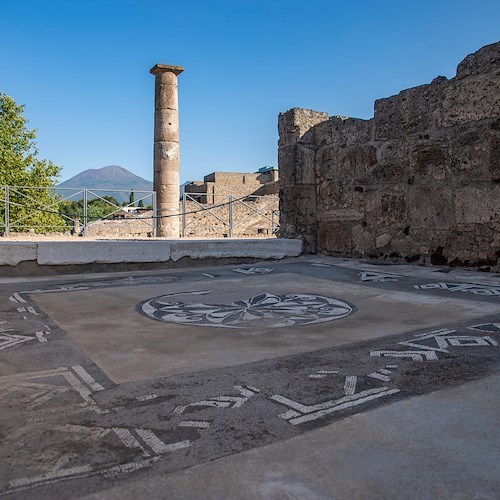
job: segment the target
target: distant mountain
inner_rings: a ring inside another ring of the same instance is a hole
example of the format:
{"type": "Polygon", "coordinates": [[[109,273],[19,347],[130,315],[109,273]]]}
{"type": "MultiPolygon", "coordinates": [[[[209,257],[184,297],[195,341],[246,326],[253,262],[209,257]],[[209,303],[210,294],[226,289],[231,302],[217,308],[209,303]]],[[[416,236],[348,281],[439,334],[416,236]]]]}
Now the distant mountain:
{"type": "MultiPolygon", "coordinates": [[[[138,191],[153,191],[153,183],[142,178],[119,166],[113,165],[103,167],[99,169],[88,169],[62,183],[57,186],[57,190],[60,195],[67,197],[74,192],[62,188],[85,189],[96,190],[96,194],[100,196],[112,196],[120,202],[128,202],[131,191],[133,188],[136,202],[147,193],[140,194],[138,191]]],[[[75,201],[83,198],[83,194],[72,196],[71,201],[75,201]]],[[[151,203],[151,196],[144,200],[144,204],[147,205],[151,203]]]]}

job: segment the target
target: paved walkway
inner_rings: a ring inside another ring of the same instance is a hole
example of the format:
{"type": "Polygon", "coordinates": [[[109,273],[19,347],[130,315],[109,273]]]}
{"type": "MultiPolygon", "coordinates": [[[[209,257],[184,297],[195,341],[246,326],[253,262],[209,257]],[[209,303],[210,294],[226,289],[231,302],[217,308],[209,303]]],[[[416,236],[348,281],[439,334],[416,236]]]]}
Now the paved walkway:
{"type": "Polygon", "coordinates": [[[130,498],[134,497],[167,498],[497,498],[500,493],[498,416],[500,388],[500,277],[496,275],[405,266],[380,266],[360,261],[311,256],[279,262],[209,268],[37,278],[0,278],[0,494],[10,498],[130,498]]]}

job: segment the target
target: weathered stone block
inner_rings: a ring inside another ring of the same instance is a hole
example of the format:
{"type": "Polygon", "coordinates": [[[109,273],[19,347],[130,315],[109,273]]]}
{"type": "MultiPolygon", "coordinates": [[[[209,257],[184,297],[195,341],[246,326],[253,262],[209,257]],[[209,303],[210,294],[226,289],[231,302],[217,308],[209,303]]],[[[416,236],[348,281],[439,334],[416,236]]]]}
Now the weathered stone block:
{"type": "Polygon", "coordinates": [[[495,224],[500,230],[500,185],[496,185],[490,186],[489,184],[485,186],[469,186],[456,190],[456,197],[455,201],[456,209],[456,220],[460,221],[464,224],[495,224]]]}
{"type": "Polygon", "coordinates": [[[376,237],[375,245],[377,249],[379,249],[387,245],[391,242],[392,237],[390,233],[384,233],[376,237]]]}
{"type": "Polygon", "coordinates": [[[318,165],[317,173],[320,181],[336,179],[338,180],[342,177],[340,175],[342,171],[342,163],[340,157],[340,153],[338,148],[333,146],[329,146],[318,150],[316,157],[318,165]]]}
{"type": "Polygon", "coordinates": [[[375,140],[381,140],[385,141],[393,139],[400,139],[403,135],[403,121],[402,110],[399,96],[395,96],[381,99],[375,101],[374,121],[375,123],[375,140]]]}
{"type": "Polygon", "coordinates": [[[431,118],[429,106],[430,85],[423,85],[421,86],[406,90],[397,95],[384,99],[377,100],[375,103],[375,140],[388,140],[401,138],[406,135],[413,134],[421,134],[430,133],[431,125],[431,118]]]}
{"type": "Polygon", "coordinates": [[[292,215],[299,221],[301,220],[307,223],[314,222],[316,215],[316,198],[315,187],[312,185],[297,185],[283,190],[280,199],[280,211],[284,211],[292,215]]]}
{"type": "Polygon", "coordinates": [[[305,109],[298,108],[294,108],[286,112],[280,113],[278,118],[279,146],[291,145],[301,141],[305,143],[309,142],[314,143],[314,136],[312,132],[307,136],[305,136],[313,127],[324,121],[329,119],[328,113],[305,109]]]}
{"type": "Polygon", "coordinates": [[[490,175],[492,180],[496,182],[500,182],[500,136],[498,137],[494,137],[490,139],[489,150],[488,172],[490,175]]]}
{"type": "Polygon", "coordinates": [[[399,226],[408,224],[408,205],[407,184],[390,190],[385,190],[371,187],[364,192],[364,200],[365,216],[367,223],[374,227],[382,225],[389,226],[394,225],[399,228],[399,226]]]}
{"type": "Polygon", "coordinates": [[[298,185],[285,187],[280,193],[280,211],[283,215],[280,218],[280,236],[288,238],[301,237],[304,241],[304,250],[308,253],[316,253],[316,200],[315,187],[312,185],[298,185]]]}
{"type": "Polygon", "coordinates": [[[430,132],[419,135],[419,138],[424,140],[438,135],[438,130],[442,128],[444,119],[443,104],[444,93],[450,81],[445,76],[439,76],[432,81],[428,88],[426,97],[427,99],[431,125],[430,132]]]}
{"type": "Polygon", "coordinates": [[[443,126],[449,127],[465,123],[487,119],[493,119],[498,117],[500,113],[500,77],[492,75],[480,75],[459,80],[451,80],[445,91],[445,97],[443,103],[443,111],[444,115],[443,126]]]}
{"type": "Polygon", "coordinates": [[[37,247],[37,264],[42,265],[60,265],[102,263],[123,263],[146,262],[164,262],[170,260],[170,242],[163,240],[129,241],[125,245],[123,241],[100,241],[56,242],[38,242],[37,247]]]}
{"type": "Polygon", "coordinates": [[[34,261],[37,257],[37,244],[32,242],[0,242],[0,266],[4,265],[15,266],[21,262],[26,261],[34,261]]]}
{"type": "MultiPolygon", "coordinates": [[[[390,163],[394,161],[400,161],[404,160],[407,156],[408,152],[408,146],[404,142],[400,141],[385,141],[383,142],[378,142],[376,148],[370,147],[375,149],[376,155],[374,160],[370,161],[370,165],[373,166],[380,162],[385,163],[390,163]]],[[[374,153],[371,153],[373,157],[374,153]]]]}
{"type": "Polygon", "coordinates": [[[380,214],[381,221],[383,224],[394,223],[402,223],[408,221],[408,213],[406,199],[406,193],[398,193],[394,194],[390,193],[386,193],[381,195],[380,214]]]}
{"type": "Polygon", "coordinates": [[[411,149],[410,156],[410,173],[415,176],[415,180],[419,182],[432,182],[444,180],[449,172],[448,163],[448,157],[446,145],[438,143],[418,143],[411,149]]]}
{"type": "Polygon", "coordinates": [[[365,176],[361,176],[356,180],[369,185],[375,183],[379,184],[388,183],[392,184],[399,183],[406,183],[408,179],[407,168],[407,147],[403,141],[394,140],[390,141],[378,142],[376,147],[370,146],[368,153],[369,154],[367,171],[365,176]]]}
{"type": "Polygon", "coordinates": [[[299,144],[284,146],[280,147],[278,153],[280,169],[280,182],[282,186],[293,186],[297,184],[315,184],[315,150],[307,148],[299,144]]]}
{"type": "Polygon", "coordinates": [[[490,136],[489,127],[483,126],[478,127],[474,126],[461,126],[453,128],[448,145],[448,149],[450,157],[449,162],[452,182],[456,185],[465,185],[471,182],[484,181],[490,181],[493,176],[490,170],[493,141],[490,136]]]}
{"type": "Polygon", "coordinates": [[[319,146],[333,144],[347,146],[366,143],[372,138],[373,120],[366,120],[336,116],[317,125],[314,129],[314,136],[315,144],[319,146]]]}
{"type": "Polygon", "coordinates": [[[415,134],[424,134],[430,132],[431,124],[431,119],[429,105],[429,98],[431,90],[429,85],[424,85],[404,91],[400,94],[402,111],[404,135],[415,134]]]}
{"type": "Polygon", "coordinates": [[[179,171],[171,170],[162,170],[156,173],[155,180],[157,180],[159,188],[161,186],[162,189],[179,189],[177,187],[180,183],[180,175],[179,171]]]}
{"type": "Polygon", "coordinates": [[[408,191],[409,195],[409,219],[413,227],[430,229],[449,230],[455,227],[455,218],[454,195],[451,186],[441,185],[435,186],[410,186],[408,191]]]}
{"type": "Polygon", "coordinates": [[[497,232],[483,226],[471,226],[470,229],[465,228],[449,234],[442,252],[450,264],[455,265],[487,265],[494,266],[498,261],[498,250],[500,247],[500,238],[497,232]]]}
{"type": "Polygon", "coordinates": [[[363,226],[363,224],[358,224],[352,227],[352,239],[353,247],[357,253],[361,254],[365,254],[370,253],[375,251],[375,238],[371,231],[363,226]]]}
{"type": "Polygon", "coordinates": [[[154,142],[179,142],[179,124],[178,111],[168,109],[164,109],[162,113],[156,113],[155,115],[154,142]]]}
{"type": "Polygon", "coordinates": [[[353,251],[352,240],[352,231],[350,223],[340,222],[327,222],[318,222],[317,239],[317,243],[319,251],[337,253],[349,253],[353,251]]]}
{"type": "Polygon", "coordinates": [[[166,161],[170,162],[171,161],[179,162],[180,166],[180,147],[178,142],[156,142],[154,145],[154,152],[155,158],[159,160],[154,166],[155,171],[161,171],[163,162],[166,161]]]}
{"type": "Polygon", "coordinates": [[[182,240],[171,242],[171,259],[175,262],[182,258],[199,259],[206,259],[240,257],[245,257],[271,259],[281,259],[285,257],[292,257],[300,255],[302,251],[302,241],[297,239],[282,239],[271,238],[267,239],[245,239],[243,244],[239,239],[211,240],[182,240]]]}
{"type": "Polygon", "coordinates": [[[445,244],[447,231],[429,231],[429,227],[421,228],[414,226],[410,226],[409,233],[409,237],[406,238],[404,249],[405,255],[415,255],[426,256],[431,254],[436,247],[445,244]]]}
{"type": "Polygon", "coordinates": [[[467,56],[458,66],[456,76],[458,80],[469,76],[480,74],[489,73],[500,75],[500,43],[494,43],[483,47],[476,52],[467,56]]]}
{"type": "MultiPolygon", "coordinates": [[[[155,109],[169,109],[178,110],[178,86],[176,81],[174,84],[170,83],[159,83],[155,87],[155,109]]],[[[171,75],[172,79],[176,75],[171,75]]]]}
{"type": "Polygon", "coordinates": [[[326,148],[319,150],[317,154],[317,169],[319,178],[324,179],[329,179],[338,180],[350,178],[351,179],[365,175],[369,169],[369,147],[356,146],[342,147],[330,146],[326,148]]]}
{"type": "Polygon", "coordinates": [[[409,172],[407,160],[401,159],[403,160],[394,160],[390,162],[379,162],[372,168],[367,176],[363,180],[364,182],[368,182],[380,184],[395,184],[407,182],[411,176],[409,172]]]}
{"type": "Polygon", "coordinates": [[[318,184],[317,201],[319,209],[331,209],[352,206],[354,193],[352,186],[352,182],[348,179],[344,180],[338,180],[334,181],[329,179],[325,179],[318,184]]]}
{"type": "Polygon", "coordinates": [[[364,212],[349,208],[344,209],[317,210],[317,221],[358,221],[364,219],[364,212]]]}

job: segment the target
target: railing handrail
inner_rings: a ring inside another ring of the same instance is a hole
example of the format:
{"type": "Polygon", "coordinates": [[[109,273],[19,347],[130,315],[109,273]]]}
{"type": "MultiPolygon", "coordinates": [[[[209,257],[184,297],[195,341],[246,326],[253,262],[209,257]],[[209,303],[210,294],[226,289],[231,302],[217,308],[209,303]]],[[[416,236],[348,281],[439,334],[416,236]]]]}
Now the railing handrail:
{"type": "MultiPolygon", "coordinates": [[[[82,202],[83,235],[86,235],[89,221],[88,212],[88,205],[96,200],[100,200],[114,209],[111,213],[107,214],[100,220],[108,218],[120,212],[125,207],[136,207],[136,203],[151,198],[153,213],[151,220],[152,232],[156,236],[156,192],[144,190],[101,188],[59,188],[58,186],[0,185],[0,204],[4,204],[4,221],[0,223],[0,228],[4,228],[4,234],[9,236],[11,228],[20,229],[24,228],[31,229],[56,229],[67,228],[67,225],[55,222],[42,225],[38,224],[23,223],[35,213],[42,212],[56,214],[64,220],[71,221],[74,228],[79,223],[80,217],[72,217],[60,212],[60,202],[82,202]],[[119,205],[110,200],[105,198],[106,194],[132,193],[139,197],[133,201],[119,205]],[[38,200],[31,190],[41,190],[50,193],[51,199],[43,201],[38,200]],[[31,211],[16,219],[12,219],[11,206],[31,211]],[[11,194],[26,201],[20,203],[11,199],[11,194]],[[81,194],[82,198],[74,199],[81,194]]],[[[139,220],[145,224],[144,218],[128,213],[129,217],[139,220]]]]}
{"type": "MultiPolygon", "coordinates": [[[[71,227],[81,229],[84,236],[92,222],[90,208],[92,202],[98,200],[114,209],[109,213],[104,213],[98,220],[107,220],[115,218],[121,211],[127,212],[127,218],[137,220],[144,224],[152,227],[152,232],[156,237],[156,228],[159,217],[156,211],[156,191],[129,189],[114,189],[109,187],[89,188],[76,187],[0,185],[0,210],[4,210],[4,220],[0,222],[0,228],[4,229],[4,234],[8,235],[11,228],[15,230],[38,229],[63,230],[71,227]],[[36,212],[48,212],[60,215],[61,221],[56,220],[52,223],[41,224],[29,218],[36,212]],[[121,193],[129,193],[133,191],[135,200],[121,205],[105,198],[105,196],[121,193]],[[137,203],[151,198],[152,213],[144,216],[123,209],[138,209],[137,203]],[[76,215],[72,213],[61,213],[60,202],[82,202],[82,206],[76,209],[76,215]],[[34,194],[30,194],[29,190],[42,190],[50,193],[51,198],[38,200],[34,194]],[[31,210],[31,215],[26,213],[31,210]]],[[[253,194],[215,193],[191,192],[183,191],[179,202],[182,206],[177,214],[170,215],[181,220],[182,236],[187,237],[188,227],[192,235],[200,220],[212,219],[216,225],[201,225],[204,229],[228,231],[224,236],[232,237],[234,230],[243,231],[246,224],[254,228],[265,228],[269,225],[273,234],[279,226],[279,211],[272,207],[278,201],[273,194],[261,195],[253,194]],[[187,202],[195,205],[194,210],[187,210],[187,202]],[[206,203],[208,197],[213,203],[206,203]]]]}

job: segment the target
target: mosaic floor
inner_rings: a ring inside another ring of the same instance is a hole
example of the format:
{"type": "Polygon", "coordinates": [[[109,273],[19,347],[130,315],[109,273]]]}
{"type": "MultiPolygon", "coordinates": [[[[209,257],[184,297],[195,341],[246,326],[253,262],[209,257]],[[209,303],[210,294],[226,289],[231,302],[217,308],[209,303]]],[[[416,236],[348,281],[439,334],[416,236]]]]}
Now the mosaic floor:
{"type": "Polygon", "coordinates": [[[2,441],[0,495],[16,498],[57,498],[103,492],[123,483],[168,474],[229,455],[288,439],[377,407],[487,377],[500,367],[500,281],[496,275],[456,274],[407,266],[376,266],[361,262],[317,257],[303,258],[266,264],[168,271],[64,277],[32,281],[9,279],[0,280],[0,417],[2,441]]]}

